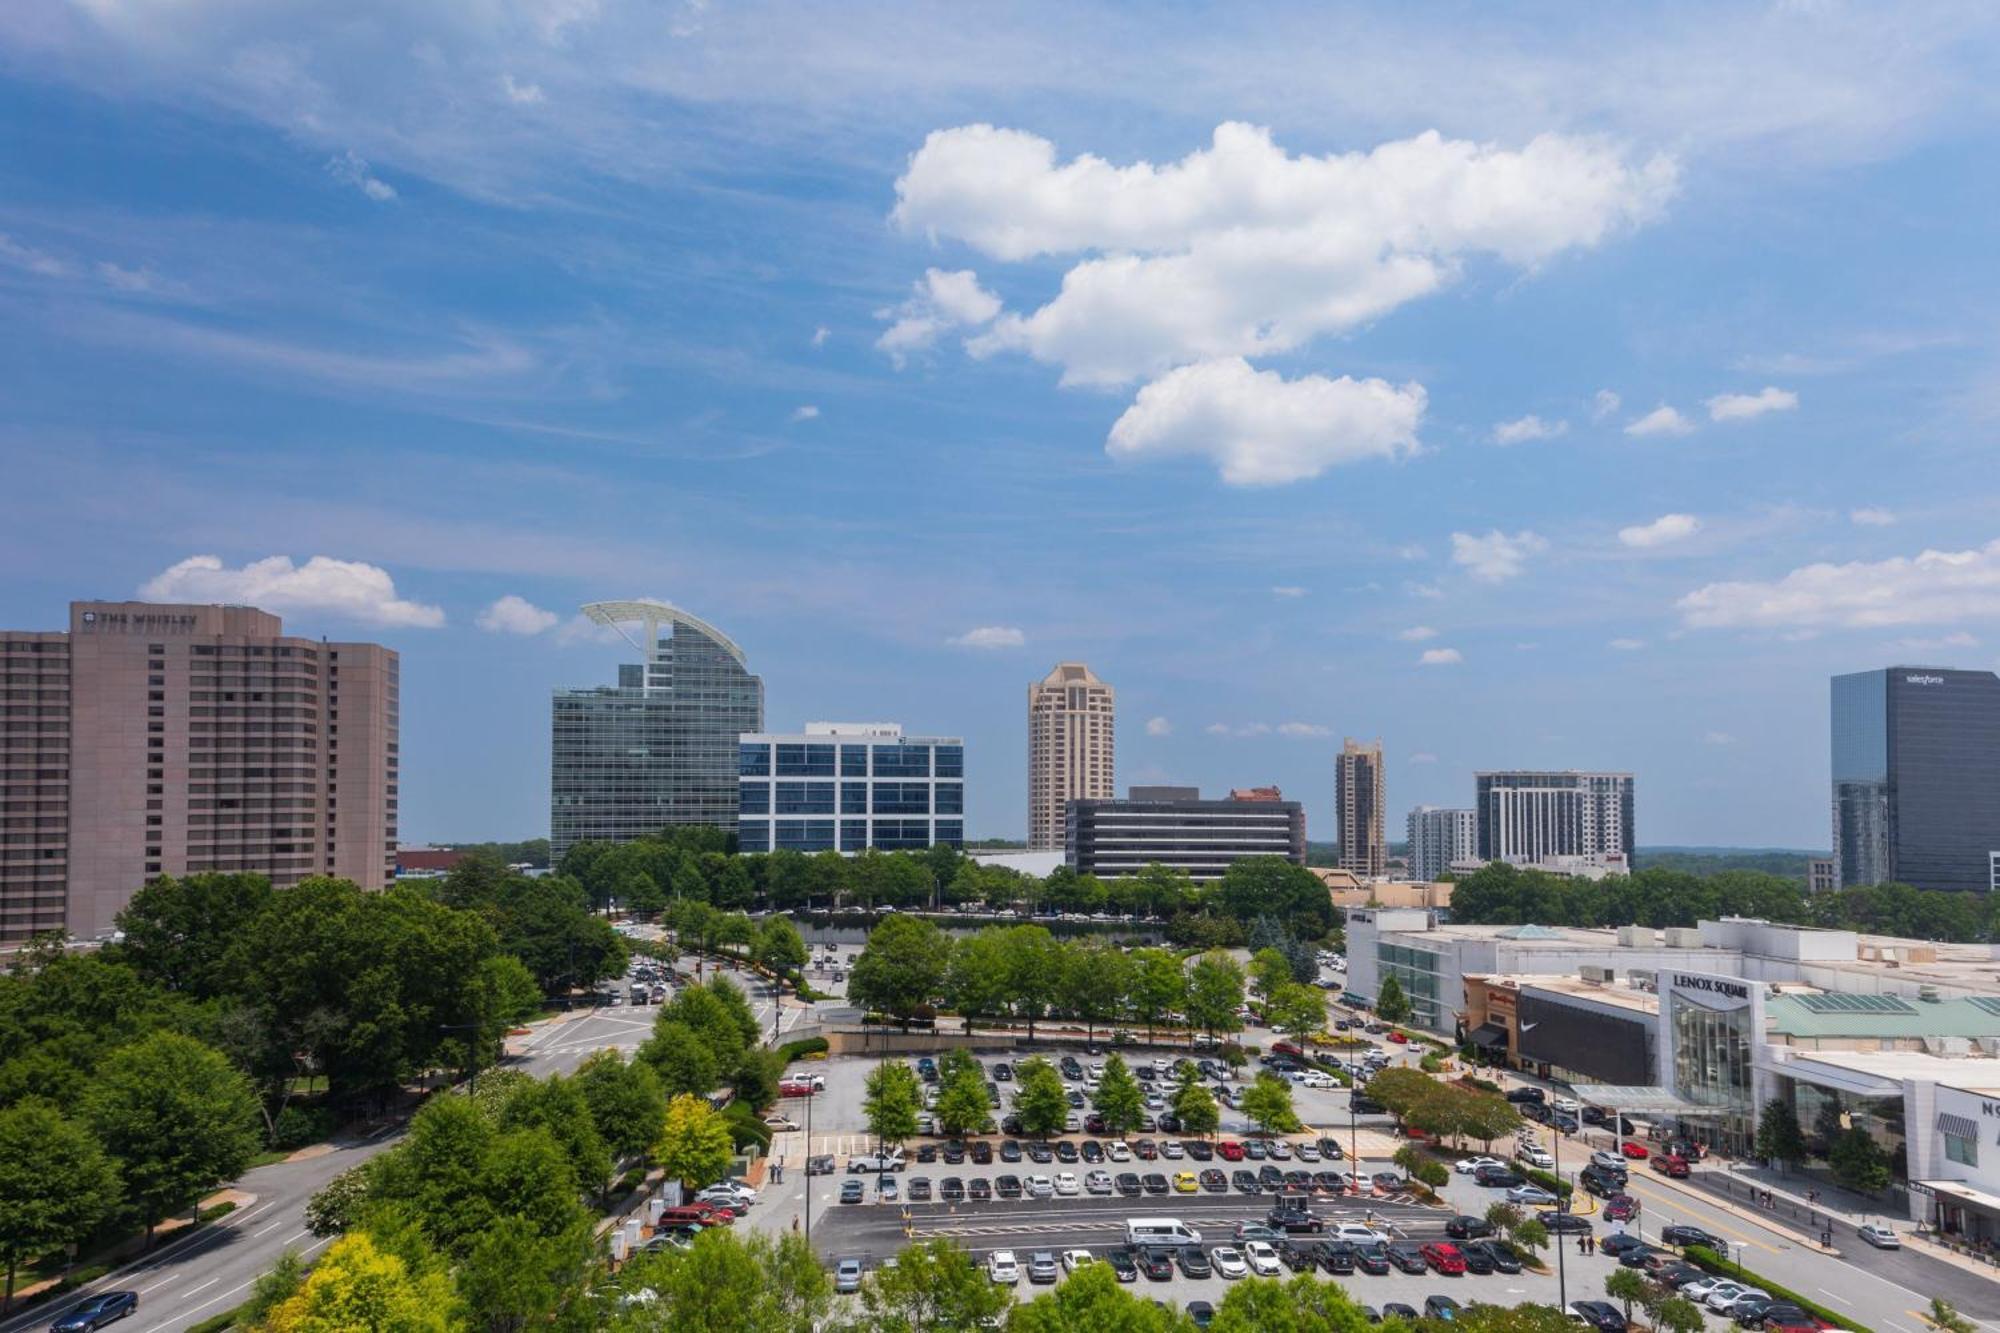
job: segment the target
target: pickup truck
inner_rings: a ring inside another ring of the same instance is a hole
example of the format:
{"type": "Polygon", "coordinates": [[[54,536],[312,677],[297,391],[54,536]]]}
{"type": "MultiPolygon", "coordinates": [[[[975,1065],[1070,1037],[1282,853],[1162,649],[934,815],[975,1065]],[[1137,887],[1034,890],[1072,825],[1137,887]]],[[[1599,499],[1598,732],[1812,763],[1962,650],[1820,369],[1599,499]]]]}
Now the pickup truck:
{"type": "Polygon", "coordinates": [[[895,1172],[904,1170],[906,1164],[902,1154],[898,1149],[878,1154],[862,1154],[850,1158],[847,1167],[847,1173],[852,1174],[870,1172],[895,1172]]]}

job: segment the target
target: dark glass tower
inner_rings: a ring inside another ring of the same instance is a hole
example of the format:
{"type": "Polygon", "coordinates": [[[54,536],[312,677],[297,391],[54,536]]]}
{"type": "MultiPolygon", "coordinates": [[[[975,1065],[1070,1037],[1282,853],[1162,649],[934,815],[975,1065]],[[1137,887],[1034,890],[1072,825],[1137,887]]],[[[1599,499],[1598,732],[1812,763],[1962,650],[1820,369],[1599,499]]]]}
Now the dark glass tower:
{"type": "Polygon", "coordinates": [[[1839,882],[1842,887],[1896,881],[1927,889],[1991,891],[2000,865],[2000,677],[1991,672],[1902,666],[1833,677],[1831,694],[1832,832],[1839,882]]]}
{"type": "Polygon", "coordinates": [[[618,686],[556,690],[552,701],[551,851],[557,859],[578,840],[628,841],[671,824],[708,824],[734,832],[739,814],[738,737],[763,730],[762,679],[748,671],[740,648],[713,626],[661,602],[592,603],[584,614],[623,633],[625,624],[639,622],[644,637],[630,641],[647,653],[645,663],[620,665],[618,686]]]}

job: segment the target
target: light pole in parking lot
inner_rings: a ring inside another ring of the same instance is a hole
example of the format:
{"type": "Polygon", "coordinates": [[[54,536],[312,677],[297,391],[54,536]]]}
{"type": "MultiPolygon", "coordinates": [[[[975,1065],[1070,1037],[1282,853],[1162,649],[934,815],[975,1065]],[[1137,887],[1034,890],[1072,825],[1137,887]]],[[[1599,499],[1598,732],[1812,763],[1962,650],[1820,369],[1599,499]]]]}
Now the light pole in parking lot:
{"type": "Polygon", "coordinates": [[[804,1151],[804,1236],[810,1252],[811,1217],[812,1163],[811,1149],[813,1105],[816,1100],[816,1092],[812,1091],[812,1084],[808,1081],[807,1085],[809,1092],[807,1097],[804,1151]]]}
{"type": "MultiPolygon", "coordinates": [[[[1550,1123],[1553,1153],[1552,1158],[1556,1183],[1556,1210],[1558,1215],[1565,1215],[1569,1211],[1564,1197],[1561,1193],[1562,1175],[1560,1163],[1560,1146],[1563,1135],[1552,1117],[1550,1123]]],[[[1559,1292],[1558,1309],[1567,1311],[1568,1305],[1566,1294],[1566,1250],[1568,1233],[1564,1232],[1555,1238],[1555,1247],[1558,1257],[1558,1272],[1559,1292]]]]}

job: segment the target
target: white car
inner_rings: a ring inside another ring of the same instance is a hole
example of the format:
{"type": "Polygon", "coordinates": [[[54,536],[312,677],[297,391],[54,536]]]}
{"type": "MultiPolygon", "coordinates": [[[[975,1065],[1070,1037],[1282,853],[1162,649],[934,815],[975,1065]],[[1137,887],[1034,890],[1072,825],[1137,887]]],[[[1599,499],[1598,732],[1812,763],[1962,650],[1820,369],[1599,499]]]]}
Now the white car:
{"type": "Polygon", "coordinates": [[[1093,1195],[1110,1195],[1113,1191],[1113,1182],[1109,1173],[1101,1169],[1092,1171],[1086,1174],[1084,1184],[1085,1191],[1093,1195]]]}
{"type": "Polygon", "coordinates": [[[1020,1267],[1014,1253],[1009,1250],[997,1250],[990,1255],[987,1264],[989,1279],[993,1284],[1012,1286],[1017,1285],[1020,1277],[1020,1267]]]}
{"type": "Polygon", "coordinates": [[[1533,1166],[1541,1168],[1554,1168],[1555,1160],[1552,1154],[1537,1144],[1526,1144],[1521,1147],[1519,1154],[1522,1160],[1533,1166]]]}
{"type": "Polygon", "coordinates": [[[1113,1161],[1130,1161],[1133,1155],[1131,1150],[1123,1140],[1115,1140],[1108,1144],[1106,1149],[1107,1157],[1113,1161]]]}
{"type": "Polygon", "coordinates": [[[1064,1270],[1069,1273],[1073,1273],[1093,1262],[1093,1257],[1090,1251],[1081,1249],[1073,1249],[1062,1252],[1061,1259],[1064,1270]]]}
{"type": "Polygon", "coordinates": [[[1275,1276],[1281,1272],[1281,1265],[1277,1250],[1267,1241],[1249,1241],[1244,1247],[1244,1256],[1250,1268],[1259,1276],[1275,1276]]]}
{"type": "Polygon", "coordinates": [[[1215,1273],[1219,1277],[1232,1280],[1248,1276],[1249,1270],[1242,1253],[1231,1246],[1217,1246],[1210,1253],[1209,1257],[1215,1273]]]}
{"type": "Polygon", "coordinates": [[[1296,1153],[1297,1159],[1302,1162],[1314,1163],[1322,1160],[1322,1155],[1317,1145],[1310,1142],[1304,1142],[1297,1146],[1296,1153]]]}
{"type": "Polygon", "coordinates": [[[1574,1115],[1580,1113],[1581,1103],[1575,1098],[1558,1096],[1552,1099],[1551,1104],[1554,1109],[1574,1115]]]}
{"type": "Polygon", "coordinates": [[[1739,1308],[1752,1302],[1767,1303],[1771,1300],[1769,1293],[1753,1287],[1735,1293],[1711,1295],[1708,1303],[1711,1310],[1726,1315],[1733,1316],[1739,1308]]]}
{"type": "Polygon", "coordinates": [[[762,1122],[766,1127],[775,1131],[784,1132],[796,1131],[802,1127],[796,1122],[781,1114],[773,1114],[764,1117],[762,1122]]]}
{"type": "Polygon", "coordinates": [[[1073,1196],[1078,1194],[1080,1189],[1078,1178],[1074,1173],[1066,1172],[1060,1172],[1054,1177],[1053,1188],[1056,1195],[1073,1196]]]}
{"type": "Polygon", "coordinates": [[[1718,1275],[1712,1275],[1684,1285],[1679,1289],[1679,1294],[1699,1304],[1705,1304],[1709,1296],[1719,1291],[1745,1289],[1742,1284],[1718,1275]]]}
{"type": "Polygon", "coordinates": [[[1311,1088],[1329,1088],[1335,1086],[1335,1081],[1331,1075],[1319,1070],[1303,1070],[1296,1075],[1296,1080],[1299,1085],[1311,1088]]]}
{"type": "Polygon", "coordinates": [[[1343,1223],[1336,1228],[1332,1238],[1355,1245],[1386,1243],[1388,1238],[1380,1231],[1360,1223],[1343,1223]]]}
{"type": "Polygon", "coordinates": [[[1885,1224],[1867,1224],[1856,1229],[1861,1239],[1873,1246],[1884,1249],[1900,1249],[1900,1240],[1895,1231],[1885,1224]]]}
{"type": "Polygon", "coordinates": [[[1479,1156],[1461,1160],[1453,1164],[1453,1169],[1456,1173],[1469,1175],[1474,1173],[1483,1166],[1493,1166],[1505,1169],[1507,1164],[1491,1157],[1479,1156]]]}
{"type": "Polygon", "coordinates": [[[1048,1175],[1028,1175],[1024,1184],[1025,1195],[1030,1198],[1046,1199],[1052,1197],[1055,1191],[1054,1183],[1048,1175]]]}
{"type": "Polygon", "coordinates": [[[1074,1112],[1065,1117],[1064,1132],[1072,1134],[1081,1133],[1081,1118],[1074,1112]]]}
{"type": "Polygon", "coordinates": [[[1604,1150],[1593,1151],[1589,1160],[1592,1165],[1615,1171],[1624,1171],[1628,1169],[1628,1162],[1619,1154],[1604,1150]]]}
{"type": "Polygon", "coordinates": [[[1173,1160],[1179,1160],[1185,1157],[1185,1150],[1179,1140],[1167,1140],[1160,1144],[1159,1151],[1162,1158],[1173,1160]]]}
{"type": "Polygon", "coordinates": [[[726,1203],[747,1205],[754,1204],[759,1196],[755,1189],[736,1182],[725,1181],[709,1186],[698,1193],[695,1197],[698,1202],[711,1203],[726,1203]]]}

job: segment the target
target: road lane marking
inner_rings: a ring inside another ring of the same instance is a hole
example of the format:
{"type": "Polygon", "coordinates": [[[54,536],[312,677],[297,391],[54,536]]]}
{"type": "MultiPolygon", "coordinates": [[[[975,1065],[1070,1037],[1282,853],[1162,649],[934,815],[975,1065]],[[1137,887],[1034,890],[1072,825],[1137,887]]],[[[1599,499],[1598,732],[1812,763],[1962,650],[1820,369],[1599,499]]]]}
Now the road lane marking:
{"type": "Polygon", "coordinates": [[[183,1299],[190,1297],[195,1294],[220,1281],[220,1277],[217,1277],[190,1289],[181,1294],[183,1299]]]}
{"type": "Polygon", "coordinates": [[[275,1229],[287,1224],[288,1219],[280,1219],[271,1223],[260,1230],[252,1234],[251,1239],[260,1237],[275,1229]]]}
{"type": "Polygon", "coordinates": [[[180,1278],[183,1274],[175,1273],[149,1286],[138,1289],[138,1294],[143,1295],[166,1285],[180,1278]]]}
{"type": "Polygon", "coordinates": [[[1817,1290],[1834,1300],[1838,1301],[1844,1305],[1852,1306],[1852,1302],[1832,1291],[1820,1286],[1817,1290]]]}

